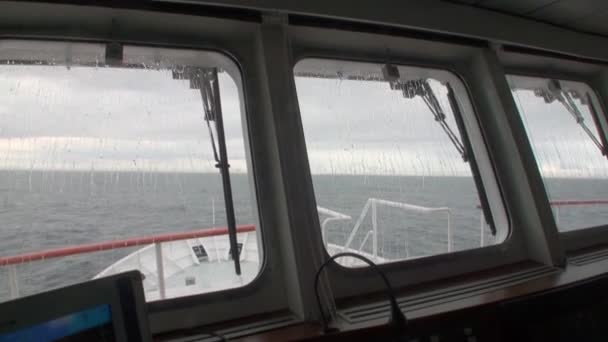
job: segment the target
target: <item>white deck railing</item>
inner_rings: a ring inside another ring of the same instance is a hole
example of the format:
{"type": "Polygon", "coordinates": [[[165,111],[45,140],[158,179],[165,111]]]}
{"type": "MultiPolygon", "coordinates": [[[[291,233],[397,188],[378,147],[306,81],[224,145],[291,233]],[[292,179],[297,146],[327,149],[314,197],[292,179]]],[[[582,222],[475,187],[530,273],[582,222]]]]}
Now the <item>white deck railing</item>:
{"type": "MultiPolygon", "coordinates": [[[[227,228],[214,228],[180,233],[175,233],[125,239],[121,240],[106,241],[34,252],[11,256],[0,257],[0,268],[8,268],[9,291],[11,298],[19,297],[19,286],[17,266],[21,264],[79,254],[83,254],[122,248],[155,244],[158,268],[159,268],[158,276],[162,282],[164,277],[162,268],[162,250],[159,246],[164,242],[227,234],[227,228]]],[[[371,237],[372,241],[372,251],[371,256],[374,260],[378,260],[378,223],[377,210],[378,206],[382,206],[400,209],[412,212],[427,214],[441,212],[446,213],[447,252],[453,252],[453,229],[450,207],[429,207],[381,199],[369,198],[366,202],[345,243],[340,249],[369,254],[362,250],[371,237]],[[370,230],[366,232],[362,241],[356,249],[351,247],[362,225],[370,210],[372,224],[370,230]]],[[[329,209],[317,206],[318,213],[327,216],[321,223],[321,229],[323,242],[327,247],[327,226],[330,222],[352,220],[351,216],[329,209]]],[[[555,211],[556,223],[559,223],[559,207],[571,206],[608,205],[608,200],[562,200],[549,202],[551,206],[555,211]]],[[[480,221],[480,247],[485,246],[485,220],[482,210],[480,221]]],[[[238,227],[238,232],[254,231],[255,227],[251,224],[238,227]]],[[[410,254],[406,236],[405,247],[406,259],[413,258],[410,254]]]]}
{"type": "MultiPolygon", "coordinates": [[[[166,242],[204,237],[208,237],[221,235],[225,235],[229,232],[227,228],[224,227],[220,228],[212,228],[175,233],[161,234],[156,235],[90,243],[73,246],[69,246],[46,250],[39,251],[4,257],[0,257],[0,267],[8,267],[9,289],[10,298],[16,298],[20,296],[17,266],[37,261],[43,261],[51,259],[110,250],[141,246],[141,247],[153,244],[156,246],[156,258],[158,274],[158,281],[161,288],[161,293],[164,292],[164,280],[161,244],[166,242]]],[[[236,227],[238,233],[255,231],[255,225],[241,225],[236,227]]]]}
{"type": "MultiPolygon", "coordinates": [[[[597,200],[553,200],[549,202],[554,214],[554,217],[556,225],[560,224],[560,207],[583,206],[595,206],[608,205],[608,200],[599,199],[597,200]]],[[[487,226],[484,214],[482,209],[480,217],[480,247],[483,247],[485,244],[485,227],[487,226]]],[[[477,208],[481,210],[481,205],[478,205],[477,208]]]]}
{"type": "MultiPolygon", "coordinates": [[[[354,226],[342,250],[351,249],[351,245],[361,226],[363,221],[367,215],[371,207],[371,213],[372,227],[366,234],[358,250],[360,253],[370,236],[372,237],[372,256],[376,261],[378,258],[378,234],[377,207],[380,206],[390,207],[414,212],[427,214],[439,212],[446,212],[447,228],[446,232],[447,238],[447,252],[453,251],[453,236],[451,220],[451,212],[449,207],[429,207],[387,200],[373,198],[369,198],[366,202],[359,217],[354,226]]],[[[410,258],[409,251],[406,240],[406,258],[410,258]]]]}

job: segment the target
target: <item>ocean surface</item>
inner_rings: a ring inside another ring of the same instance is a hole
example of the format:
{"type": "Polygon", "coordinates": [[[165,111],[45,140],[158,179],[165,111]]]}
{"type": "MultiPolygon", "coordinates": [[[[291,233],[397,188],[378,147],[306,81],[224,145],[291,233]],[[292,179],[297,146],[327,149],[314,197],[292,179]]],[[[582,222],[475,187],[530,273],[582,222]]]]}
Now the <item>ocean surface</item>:
{"type": "MultiPolygon", "coordinates": [[[[164,233],[186,231],[215,226],[226,226],[221,178],[215,174],[111,172],[0,171],[0,257],[54,248],[164,233]]],[[[369,176],[341,176],[313,175],[317,205],[351,216],[353,220],[332,222],[327,225],[327,241],[344,246],[369,197],[428,207],[449,207],[454,251],[479,247],[481,214],[477,206],[479,202],[472,179],[461,177],[369,176]]],[[[377,205],[378,255],[392,259],[437,254],[447,252],[447,226],[448,216],[446,212],[425,213],[377,205]]],[[[137,248],[126,248],[17,265],[20,293],[25,295],[90,279],[105,268],[137,248]]],[[[551,199],[608,199],[608,179],[548,179],[551,199]]],[[[562,230],[598,225],[608,222],[608,206],[579,206],[559,208],[559,223],[562,230]]],[[[257,223],[252,188],[247,175],[237,174],[231,176],[237,220],[237,224],[257,223]]],[[[372,228],[371,209],[363,218],[350,247],[372,252],[372,239],[368,233],[372,228]]],[[[7,267],[0,267],[0,300],[7,300],[9,287],[7,267]]],[[[497,243],[485,227],[485,244],[497,243]]],[[[321,221],[328,217],[321,215],[321,221]]]]}

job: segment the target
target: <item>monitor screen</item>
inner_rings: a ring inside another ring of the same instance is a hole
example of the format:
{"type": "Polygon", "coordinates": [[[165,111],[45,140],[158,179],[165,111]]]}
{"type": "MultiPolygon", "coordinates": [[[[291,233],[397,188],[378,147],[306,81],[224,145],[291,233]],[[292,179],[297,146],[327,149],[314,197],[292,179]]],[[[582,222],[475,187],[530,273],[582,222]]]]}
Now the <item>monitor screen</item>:
{"type": "Polygon", "coordinates": [[[151,338],[148,326],[141,276],[137,270],[123,273],[30,296],[17,299],[0,304],[0,342],[34,341],[39,342],[72,342],[76,341],[97,342],[150,342],[151,338]]]}
{"type": "Polygon", "coordinates": [[[115,341],[110,306],[106,304],[97,306],[68,315],[51,320],[9,333],[0,333],[0,342],[34,341],[47,342],[52,342],[59,341],[63,342],[74,341],[89,341],[93,342],[98,341],[115,341]]]}

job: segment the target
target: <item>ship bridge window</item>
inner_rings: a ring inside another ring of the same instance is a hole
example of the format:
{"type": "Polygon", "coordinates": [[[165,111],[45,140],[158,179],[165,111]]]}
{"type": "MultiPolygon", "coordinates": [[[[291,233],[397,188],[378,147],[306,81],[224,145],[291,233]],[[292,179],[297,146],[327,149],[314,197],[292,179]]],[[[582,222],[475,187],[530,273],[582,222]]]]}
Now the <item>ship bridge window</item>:
{"type": "MultiPolygon", "coordinates": [[[[483,177],[491,170],[481,135],[463,84],[451,73],[441,70],[414,67],[320,59],[304,59],[295,66],[296,85],[323,240],[327,251],[331,255],[341,251],[350,251],[364,255],[378,263],[413,259],[494,245],[503,242],[508,232],[505,216],[495,185],[490,187],[493,193],[484,191],[483,177]],[[476,160],[481,153],[483,162],[476,160]]],[[[344,258],[337,261],[348,267],[364,266],[353,259],[344,258]]]]}
{"type": "Polygon", "coordinates": [[[542,78],[519,76],[508,76],[508,80],[528,136],[550,203],[558,230],[562,232],[608,224],[608,163],[605,137],[600,127],[605,126],[605,116],[596,96],[590,87],[584,83],[542,78]]]}
{"type": "Polygon", "coordinates": [[[96,44],[24,41],[0,41],[0,237],[0,301],[136,268],[143,273],[145,294],[148,301],[203,293],[242,286],[253,280],[260,268],[255,208],[246,149],[240,74],[234,63],[226,56],[213,52],[96,44]],[[235,261],[226,257],[229,250],[245,240],[246,256],[235,261]]]}

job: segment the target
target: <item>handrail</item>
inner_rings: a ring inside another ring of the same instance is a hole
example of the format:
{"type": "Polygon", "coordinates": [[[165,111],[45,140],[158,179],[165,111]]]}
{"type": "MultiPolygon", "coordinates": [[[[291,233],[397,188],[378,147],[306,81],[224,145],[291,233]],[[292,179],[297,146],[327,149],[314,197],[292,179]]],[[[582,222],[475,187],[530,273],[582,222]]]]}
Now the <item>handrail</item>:
{"type": "MultiPolygon", "coordinates": [[[[225,227],[218,227],[185,232],[161,234],[143,237],[137,237],[117,240],[63,247],[59,248],[40,251],[5,257],[0,257],[0,267],[36,261],[87,253],[118,249],[164,242],[222,235],[226,235],[229,230],[225,227]]],[[[237,233],[250,232],[255,230],[255,224],[237,226],[237,233]]]]}
{"type": "Polygon", "coordinates": [[[327,243],[326,232],[326,227],[328,223],[333,221],[350,220],[352,219],[351,216],[343,214],[339,212],[322,207],[317,206],[317,210],[319,214],[327,215],[328,217],[324,219],[321,223],[321,231],[323,243],[324,247],[327,243]]]}
{"type": "MultiPolygon", "coordinates": [[[[353,228],[342,250],[345,251],[349,248],[360,228],[364,219],[371,207],[372,223],[372,250],[372,259],[377,262],[378,254],[378,234],[377,211],[377,205],[385,206],[412,211],[423,213],[446,212],[447,214],[447,251],[451,252],[453,248],[452,230],[451,221],[451,211],[449,207],[428,207],[400,202],[393,201],[375,198],[368,198],[362,210],[360,215],[353,228]]],[[[365,241],[368,237],[368,234],[365,235],[365,241]]],[[[359,251],[361,251],[361,246],[364,244],[361,244],[359,251]]]]}
{"type": "Polygon", "coordinates": [[[585,205],[593,205],[608,204],[608,200],[554,200],[556,201],[551,201],[549,202],[551,206],[566,206],[585,205]]]}
{"type": "MultiPolygon", "coordinates": [[[[550,206],[567,206],[588,205],[608,205],[608,200],[604,199],[599,199],[601,200],[555,200],[549,201],[550,206]]],[[[481,205],[477,203],[476,207],[477,209],[481,209],[481,205]]]]}
{"type": "MultiPolygon", "coordinates": [[[[555,200],[549,201],[550,206],[555,207],[555,215],[556,223],[559,223],[559,207],[570,206],[598,205],[608,205],[608,200],[604,199],[597,200],[555,200]]],[[[480,217],[480,246],[483,247],[484,245],[484,229],[485,225],[483,212],[480,217]]],[[[476,207],[477,209],[481,209],[481,205],[479,203],[476,207]]]]}

